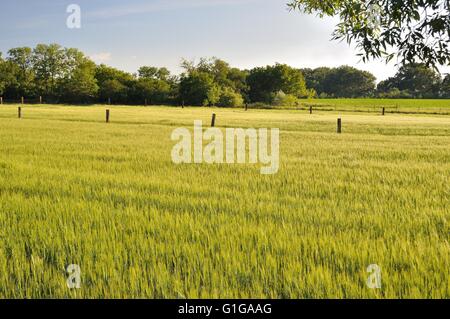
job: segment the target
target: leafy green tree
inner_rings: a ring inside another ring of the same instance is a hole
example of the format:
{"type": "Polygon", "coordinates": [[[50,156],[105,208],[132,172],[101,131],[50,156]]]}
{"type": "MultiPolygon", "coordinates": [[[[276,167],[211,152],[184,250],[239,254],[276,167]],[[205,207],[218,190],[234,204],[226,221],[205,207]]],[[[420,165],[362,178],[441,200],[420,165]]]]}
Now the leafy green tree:
{"type": "Polygon", "coordinates": [[[395,76],[379,83],[377,89],[379,94],[385,96],[388,94],[392,95],[398,91],[403,92],[402,95],[408,95],[415,98],[421,98],[426,97],[428,98],[439,97],[439,93],[442,81],[440,76],[437,72],[423,64],[412,63],[414,64],[408,64],[401,67],[395,76]]]}
{"type": "Polygon", "coordinates": [[[331,70],[324,80],[323,85],[324,92],[328,95],[339,98],[345,98],[366,97],[370,96],[374,93],[376,85],[376,77],[369,72],[359,70],[349,66],[340,66],[342,67],[335,68],[331,70]]]}
{"type": "Polygon", "coordinates": [[[243,106],[244,104],[244,100],[241,94],[237,92],[231,88],[227,87],[225,87],[225,88],[221,90],[219,99],[218,104],[218,106],[225,107],[236,107],[243,106]]]}
{"type": "Polygon", "coordinates": [[[6,68],[6,63],[3,59],[1,51],[0,54],[0,96],[2,96],[6,87],[7,83],[6,68]]]}
{"type": "Polygon", "coordinates": [[[230,106],[244,105],[243,96],[248,100],[247,95],[248,87],[246,81],[248,72],[233,68],[225,61],[215,58],[201,58],[199,62],[183,60],[181,64],[185,71],[181,76],[179,84],[179,96],[180,102],[184,102],[193,105],[207,105],[230,106]]]}
{"type": "Polygon", "coordinates": [[[273,105],[278,106],[292,106],[297,106],[300,104],[300,100],[296,97],[295,96],[290,94],[286,94],[282,91],[278,91],[275,95],[273,99],[273,105]]]}
{"type": "Polygon", "coordinates": [[[359,70],[355,68],[347,66],[342,66],[338,68],[319,67],[313,70],[311,69],[301,69],[305,76],[307,87],[314,91],[310,91],[310,95],[315,96],[314,92],[321,97],[364,97],[372,95],[374,93],[376,80],[375,76],[368,72],[359,70]]]}
{"type": "Polygon", "coordinates": [[[59,92],[61,101],[75,103],[79,102],[88,103],[96,100],[99,88],[95,77],[96,65],[81,52],[75,49],[67,49],[65,58],[66,64],[64,75],[60,82],[59,92]]]}
{"type": "Polygon", "coordinates": [[[180,98],[182,102],[188,105],[200,106],[214,104],[215,101],[208,100],[212,97],[211,91],[217,90],[214,80],[213,76],[210,74],[205,72],[201,72],[194,70],[189,72],[182,75],[180,81],[179,92],[180,98]]]}
{"type": "Polygon", "coordinates": [[[309,89],[314,89],[317,94],[319,95],[323,93],[326,93],[327,89],[325,86],[327,77],[331,74],[332,70],[331,68],[325,67],[318,67],[320,68],[312,69],[301,69],[301,70],[304,75],[306,83],[306,87],[309,89]]]}
{"type": "Polygon", "coordinates": [[[399,84],[398,83],[398,79],[395,77],[391,77],[378,83],[377,88],[378,95],[379,94],[385,94],[394,90],[400,91],[398,88],[399,84]]]}
{"type": "Polygon", "coordinates": [[[96,71],[96,78],[99,83],[102,83],[108,80],[115,79],[124,84],[130,83],[134,81],[135,77],[131,74],[127,72],[122,71],[112,67],[107,66],[103,64],[101,64],[97,66],[96,71]]]}
{"type": "Polygon", "coordinates": [[[240,95],[244,98],[244,100],[248,101],[248,90],[247,79],[249,72],[245,70],[241,70],[238,68],[231,68],[229,71],[227,76],[234,91],[240,95]]]}
{"type": "Polygon", "coordinates": [[[345,39],[348,43],[355,42],[360,52],[363,61],[374,58],[382,58],[389,60],[396,56],[405,64],[414,63],[418,60],[429,66],[446,65],[450,64],[450,0],[363,0],[359,1],[351,0],[290,0],[288,6],[294,10],[300,10],[307,13],[316,13],[320,16],[339,16],[340,22],[335,29],[333,38],[340,40],[345,39]]]}
{"type": "Polygon", "coordinates": [[[199,106],[200,105],[216,105],[219,103],[221,95],[224,89],[232,86],[233,82],[227,78],[230,70],[228,63],[215,58],[201,58],[197,65],[194,61],[182,60],[181,66],[186,70],[181,76],[179,86],[179,98],[182,103],[199,106]]]}
{"type": "Polygon", "coordinates": [[[53,98],[57,97],[57,88],[59,84],[58,81],[64,77],[64,73],[67,66],[65,63],[66,52],[60,45],[56,44],[44,45],[46,44],[38,44],[33,51],[32,58],[33,67],[36,75],[36,83],[39,94],[47,97],[53,98]]]}
{"type": "Polygon", "coordinates": [[[219,103],[221,96],[222,92],[222,88],[215,82],[213,82],[209,89],[207,93],[207,101],[206,99],[203,103],[204,106],[215,106],[219,103]]]}
{"type": "Polygon", "coordinates": [[[8,95],[13,98],[18,98],[22,96],[31,97],[35,96],[35,73],[33,69],[32,53],[32,49],[28,47],[22,47],[18,48],[14,48],[8,51],[7,61],[4,65],[5,77],[7,73],[9,79],[8,84],[8,95]]]}
{"type": "Polygon", "coordinates": [[[399,70],[397,75],[398,87],[401,90],[407,90],[412,96],[417,98],[426,97],[435,97],[438,95],[439,87],[441,83],[441,78],[439,74],[432,69],[427,67],[423,64],[414,64],[403,65],[399,70]]]}
{"type": "Polygon", "coordinates": [[[226,62],[222,60],[218,59],[214,59],[210,64],[210,72],[214,77],[214,81],[221,87],[228,87],[233,88],[234,84],[228,77],[231,71],[231,69],[230,65],[226,62]]]}
{"type": "Polygon", "coordinates": [[[395,87],[396,88],[389,89],[389,90],[378,93],[378,97],[382,98],[391,99],[408,99],[412,98],[411,94],[407,91],[406,90],[402,91],[395,87]]]}
{"type": "Polygon", "coordinates": [[[143,103],[146,99],[149,104],[168,104],[173,103],[176,98],[178,89],[177,84],[177,78],[171,75],[170,71],[166,68],[160,68],[148,66],[143,66],[138,71],[139,80],[134,84],[133,97],[136,103],[143,103]]]}
{"type": "Polygon", "coordinates": [[[281,90],[286,94],[290,94],[298,98],[307,97],[307,91],[304,77],[301,71],[284,64],[277,64],[274,66],[259,67],[251,70],[247,78],[247,83],[249,87],[249,97],[252,102],[272,103],[274,95],[281,90]]]}
{"type": "Polygon", "coordinates": [[[133,90],[133,100],[139,104],[146,100],[150,104],[164,104],[170,101],[171,85],[165,81],[155,79],[141,78],[135,82],[133,90]]]}
{"type": "Polygon", "coordinates": [[[171,78],[171,75],[169,70],[168,69],[164,67],[160,68],[148,66],[142,66],[138,71],[139,78],[151,79],[155,79],[168,82],[171,78]]]}
{"type": "Polygon", "coordinates": [[[101,100],[103,101],[107,100],[113,103],[122,103],[128,99],[129,88],[116,79],[107,79],[100,87],[100,92],[101,100]]]}
{"type": "Polygon", "coordinates": [[[307,89],[307,98],[309,99],[313,99],[318,97],[317,91],[315,89],[311,88],[312,89],[307,89]]]}
{"type": "Polygon", "coordinates": [[[3,59],[1,51],[0,53],[0,96],[3,96],[7,84],[6,75],[6,63],[3,59]]]}
{"type": "Polygon", "coordinates": [[[303,75],[301,71],[293,68],[285,64],[276,64],[274,68],[272,69],[274,77],[279,81],[280,89],[284,91],[286,94],[290,94],[298,98],[302,98],[307,96],[306,83],[303,75]]]}
{"type": "Polygon", "coordinates": [[[450,98],[450,74],[447,74],[443,80],[441,86],[440,92],[440,96],[444,98],[450,98]]]}
{"type": "Polygon", "coordinates": [[[305,80],[306,87],[309,88],[314,88],[316,85],[316,80],[314,76],[314,70],[310,68],[302,68],[300,70],[304,76],[305,80]]]}
{"type": "Polygon", "coordinates": [[[229,88],[228,92],[234,91],[236,93],[243,95],[245,95],[248,88],[246,84],[246,79],[248,75],[248,71],[243,71],[237,68],[231,68],[228,63],[220,59],[214,58],[209,60],[207,59],[202,59],[198,66],[198,70],[212,74],[214,78],[214,82],[219,85],[222,89],[229,88]]]}
{"type": "Polygon", "coordinates": [[[129,99],[129,96],[131,89],[135,83],[136,79],[133,75],[123,71],[102,64],[96,67],[95,75],[99,88],[99,100],[104,103],[110,99],[114,103],[127,103],[129,99]]]}

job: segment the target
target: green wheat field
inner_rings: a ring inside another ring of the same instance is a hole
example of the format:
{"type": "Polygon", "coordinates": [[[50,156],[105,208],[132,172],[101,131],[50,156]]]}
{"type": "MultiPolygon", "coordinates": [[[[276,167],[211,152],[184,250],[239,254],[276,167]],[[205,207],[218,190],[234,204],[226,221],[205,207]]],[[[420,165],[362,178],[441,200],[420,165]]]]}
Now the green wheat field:
{"type": "MultiPolygon", "coordinates": [[[[306,110],[259,110],[157,107],[111,107],[111,123],[105,124],[105,106],[23,106],[21,119],[17,119],[17,105],[1,105],[0,113],[0,298],[435,298],[450,298],[450,116],[434,114],[365,113],[315,110],[311,116],[306,110]],[[192,128],[194,120],[202,120],[207,127],[214,111],[218,127],[280,128],[280,169],[277,175],[260,175],[260,165],[240,164],[233,165],[173,164],[170,153],[175,143],[169,138],[176,127],[192,128]],[[66,266],[77,263],[81,268],[81,289],[68,289],[66,266]],[[381,266],[382,289],[369,289],[367,267],[372,264],[381,266]],[[336,134],[336,121],[339,116],[343,122],[343,134],[336,134]]],[[[422,108],[450,111],[450,101],[444,100],[422,108]]],[[[383,105],[364,105],[376,109],[383,105]]]]}

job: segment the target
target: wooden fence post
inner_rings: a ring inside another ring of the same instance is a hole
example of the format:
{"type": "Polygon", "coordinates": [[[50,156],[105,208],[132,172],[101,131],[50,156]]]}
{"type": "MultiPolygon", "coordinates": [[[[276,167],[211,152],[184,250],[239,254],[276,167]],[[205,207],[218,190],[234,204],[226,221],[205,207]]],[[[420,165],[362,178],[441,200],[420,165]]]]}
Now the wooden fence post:
{"type": "Polygon", "coordinates": [[[22,108],[20,107],[18,107],[18,117],[20,120],[22,113],[21,115],[22,108]]]}
{"type": "Polygon", "coordinates": [[[385,107],[383,107],[382,110],[382,115],[385,116],[385,107]]]}
{"type": "Polygon", "coordinates": [[[110,121],[110,111],[108,108],[106,111],[106,123],[109,123],[110,121]]]}
{"type": "Polygon", "coordinates": [[[338,118],[337,123],[337,133],[340,134],[342,133],[342,119],[340,118],[338,118]]]}
{"type": "Polygon", "coordinates": [[[216,114],[214,112],[212,115],[211,127],[215,127],[216,114]]]}
{"type": "Polygon", "coordinates": [[[248,103],[245,103],[245,111],[248,111],[248,103]]]}
{"type": "Polygon", "coordinates": [[[39,104],[42,104],[42,96],[40,96],[39,99],[39,104]]]}
{"type": "Polygon", "coordinates": [[[313,114],[313,108],[311,105],[309,109],[310,114],[313,114]]]}

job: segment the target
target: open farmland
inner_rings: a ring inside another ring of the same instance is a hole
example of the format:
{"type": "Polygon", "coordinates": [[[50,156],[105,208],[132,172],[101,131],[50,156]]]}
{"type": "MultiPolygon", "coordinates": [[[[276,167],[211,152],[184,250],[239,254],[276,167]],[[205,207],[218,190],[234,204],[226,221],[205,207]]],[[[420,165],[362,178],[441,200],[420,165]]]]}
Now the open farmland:
{"type": "Polygon", "coordinates": [[[355,99],[311,99],[304,103],[301,103],[305,106],[313,106],[314,109],[325,111],[336,111],[359,112],[380,113],[382,108],[384,107],[387,113],[407,114],[427,114],[450,115],[450,103],[448,99],[443,99],[439,100],[433,99],[383,99],[357,98],[355,99]]]}
{"type": "MultiPolygon", "coordinates": [[[[105,124],[105,106],[86,107],[64,106],[24,106],[21,119],[17,119],[17,105],[2,105],[0,112],[0,297],[29,298],[95,297],[195,298],[386,298],[450,298],[450,116],[431,114],[388,114],[384,116],[372,113],[321,111],[264,110],[152,107],[111,107],[111,123],[105,124]],[[280,169],[277,175],[260,175],[258,165],[174,165],[170,155],[174,142],[169,138],[176,127],[192,128],[194,120],[202,120],[207,127],[213,112],[217,114],[217,127],[280,128],[280,169]],[[70,264],[81,265],[82,289],[68,290],[66,267],[70,264]],[[366,268],[373,263],[382,268],[382,289],[368,289],[366,268]],[[336,134],[336,120],[340,116],[343,122],[343,134],[336,134]]],[[[424,106],[450,111],[448,99],[424,106]]],[[[372,106],[379,110],[382,104],[372,106]]]]}

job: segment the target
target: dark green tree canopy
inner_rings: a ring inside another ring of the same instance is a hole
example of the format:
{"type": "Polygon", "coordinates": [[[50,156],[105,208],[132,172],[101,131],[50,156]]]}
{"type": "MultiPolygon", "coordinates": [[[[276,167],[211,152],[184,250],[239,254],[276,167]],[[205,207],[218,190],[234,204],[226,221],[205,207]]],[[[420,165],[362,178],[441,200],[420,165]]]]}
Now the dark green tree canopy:
{"type": "Polygon", "coordinates": [[[176,85],[176,77],[170,75],[170,71],[164,67],[160,68],[149,66],[144,66],[138,69],[138,79],[134,84],[132,90],[132,99],[138,101],[144,101],[150,104],[162,104],[173,99],[173,91],[176,85]]]}
{"type": "Polygon", "coordinates": [[[239,106],[243,104],[243,98],[246,88],[246,72],[230,67],[228,63],[222,60],[215,58],[208,59],[202,57],[199,62],[183,60],[181,65],[185,72],[180,76],[179,91],[179,98],[181,102],[191,105],[207,105],[230,106],[239,106]]]}
{"type": "Polygon", "coordinates": [[[367,97],[373,95],[376,85],[376,79],[374,75],[369,72],[356,69],[356,68],[348,66],[340,66],[342,67],[334,68],[320,67],[316,69],[301,69],[305,76],[307,87],[311,89],[314,89],[319,96],[330,97],[343,97],[347,98],[360,97],[367,97]]]}
{"type": "Polygon", "coordinates": [[[42,44],[38,44],[33,51],[32,60],[33,67],[38,85],[39,90],[39,94],[46,95],[46,96],[55,97],[57,93],[58,80],[64,76],[63,74],[71,67],[65,61],[67,51],[57,44],[52,44],[48,45],[42,44]]]}
{"type": "Polygon", "coordinates": [[[8,51],[7,61],[4,66],[4,72],[9,75],[9,80],[8,82],[9,90],[14,96],[33,95],[35,92],[35,74],[32,61],[33,51],[30,47],[20,47],[18,48],[14,48],[8,51]]]}
{"type": "Polygon", "coordinates": [[[58,95],[61,101],[73,103],[88,103],[94,101],[97,95],[99,89],[95,77],[96,65],[80,51],[76,49],[66,49],[65,61],[66,65],[65,71],[59,81],[58,89],[59,88],[58,95]]]}
{"type": "Polygon", "coordinates": [[[387,93],[398,92],[404,97],[422,98],[445,97],[444,89],[445,85],[445,79],[443,83],[439,74],[435,70],[428,68],[423,64],[413,63],[415,64],[408,64],[401,67],[395,76],[379,83],[377,88],[380,93],[387,93]]]}
{"type": "Polygon", "coordinates": [[[140,68],[139,67],[138,74],[140,78],[152,79],[156,79],[164,81],[166,81],[170,80],[171,74],[170,76],[170,71],[166,68],[164,67],[160,68],[149,66],[144,66],[140,68]]]}
{"type": "Polygon", "coordinates": [[[130,88],[131,88],[136,78],[131,74],[102,64],[96,68],[95,77],[100,88],[99,91],[99,98],[103,103],[109,100],[114,103],[124,103],[128,100],[130,88]]]}
{"type": "Polygon", "coordinates": [[[0,95],[3,95],[4,90],[7,84],[7,80],[6,77],[7,76],[6,65],[5,61],[3,60],[1,52],[0,53],[0,95]]]}
{"type": "Polygon", "coordinates": [[[445,78],[443,80],[441,87],[440,93],[443,98],[450,98],[450,74],[447,74],[445,78]]]}
{"type": "Polygon", "coordinates": [[[367,97],[372,95],[376,86],[376,78],[370,73],[366,71],[362,71],[349,66],[343,66],[330,70],[330,72],[324,80],[322,85],[328,95],[339,98],[344,98],[367,97]]]}
{"type": "Polygon", "coordinates": [[[308,0],[290,0],[288,6],[292,9],[297,9],[307,13],[316,13],[320,16],[339,16],[341,21],[337,26],[333,35],[333,39],[344,39],[351,43],[356,43],[363,61],[370,59],[384,58],[388,61],[397,56],[403,64],[420,62],[432,67],[450,64],[450,0],[444,0],[308,0]]]}
{"type": "Polygon", "coordinates": [[[307,97],[307,91],[304,77],[301,71],[284,64],[277,64],[273,66],[260,67],[252,69],[249,74],[247,79],[247,83],[249,87],[249,96],[252,101],[268,103],[272,103],[275,96],[281,90],[283,93],[292,95],[298,98],[307,97]]]}

